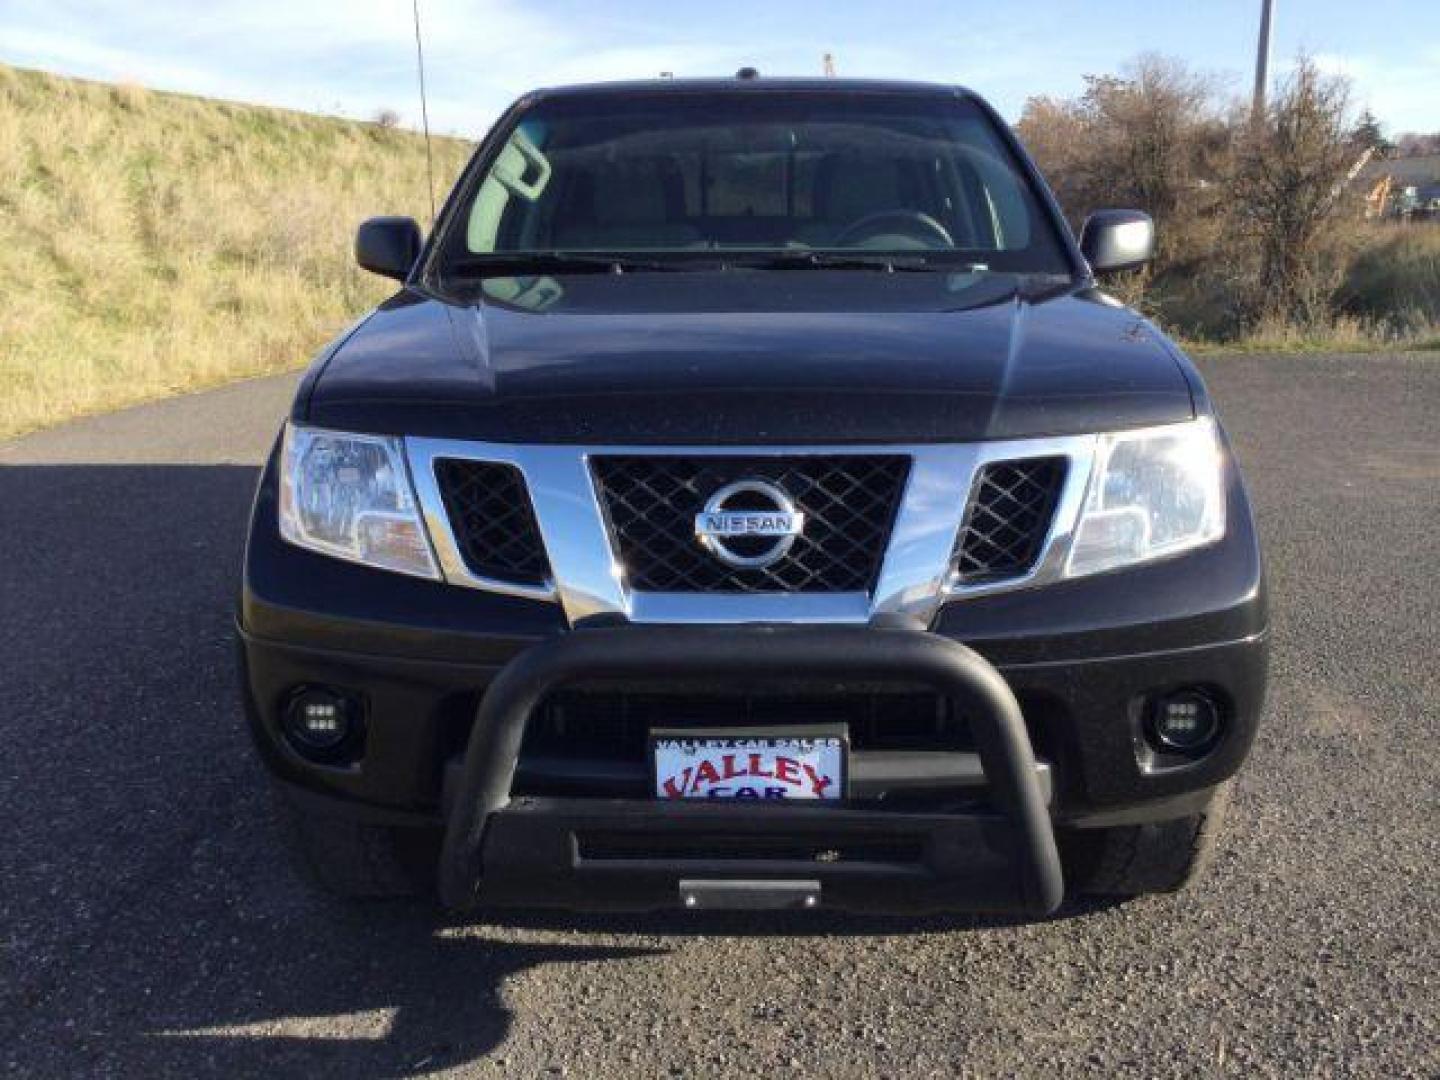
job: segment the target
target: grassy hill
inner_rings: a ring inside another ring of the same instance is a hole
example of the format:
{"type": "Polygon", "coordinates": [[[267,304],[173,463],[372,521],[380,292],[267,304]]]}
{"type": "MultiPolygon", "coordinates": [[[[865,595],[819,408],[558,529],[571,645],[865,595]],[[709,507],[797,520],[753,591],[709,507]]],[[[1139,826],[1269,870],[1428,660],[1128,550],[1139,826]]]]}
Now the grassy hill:
{"type": "MultiPolygon", "coordinates": [[[[354,228],[372,213],[407,213],[428,221],[423,140],[415,134],[363,123],[63,78],[0,65],[0,438],[78,415],[209,384],[299,366],[327,337],[386,294],[386,283],[355,268],[351,255],[354,228]]],[[[469,147],[457,140],[436,140],[436,172],[442,195],[463,163],[469,147]]]]}

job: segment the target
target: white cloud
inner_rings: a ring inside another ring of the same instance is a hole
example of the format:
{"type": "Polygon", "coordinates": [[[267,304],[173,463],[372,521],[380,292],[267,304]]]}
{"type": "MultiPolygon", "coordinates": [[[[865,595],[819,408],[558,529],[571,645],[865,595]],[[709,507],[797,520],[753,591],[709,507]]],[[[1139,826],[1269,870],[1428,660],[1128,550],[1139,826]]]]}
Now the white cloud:
{"type": "MultiPolygon", "coordinates": [[[[250,0],[240,3],[151,0],[143,5],[124,0],[6,0],[0,10],[0,56],[8,61],[101,79],[134,81],[159,88],[363,117],[394,108],[408,125],[418,125],[419,109],[410,0],[250,0]]],[[[829,41],[820,27],[798,35],[779,12],[768,26],[740,23],[717,30],[712,17],[703,28],[686,16],[661,25],[625,19],[601,3],[583,16],[563,16],[520,0],[421,0],[431,118],[435,129],[478,136],[510,101],[533,86],[650,77],[669,70],[679,75],[725,75],[748,63],[770,73],[819,74],[822,53],[839,46],[841,74],[955,79],[967,55],[989,73],[1020,79],[1032,61],[1011,48],[990,48],[974,34],[953,45],[936,41],[909,51],[872,42],[829,41]]]]}

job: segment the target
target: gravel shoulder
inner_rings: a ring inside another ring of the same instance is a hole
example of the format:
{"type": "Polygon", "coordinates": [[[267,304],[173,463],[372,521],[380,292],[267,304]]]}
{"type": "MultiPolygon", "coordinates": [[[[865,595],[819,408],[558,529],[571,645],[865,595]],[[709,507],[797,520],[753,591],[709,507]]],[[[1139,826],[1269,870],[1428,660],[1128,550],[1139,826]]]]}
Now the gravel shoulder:
{"type": "Polygon", "coordinates": [[[1200,361],[1245,466],[1264,533],[1273,594],[1273,691],[1259,744],[1237,787],[1230,828],[1211,876],[1189,893],[1070,913],[1044,922],[745,917],[545,918],[516,915],[459,925],[418,904],[347,907],[307,892],[285,864],[235,702],[230,613],[250,493],[295,381],[267,378],[93,419],[1,445],[0,782],[0,1066],[17,1076],[707,1075],[791,1070],[806,1075],[1440,1075],[1440,671],[1440,355],[1368,357],[1213,357],[1200,361]]]}

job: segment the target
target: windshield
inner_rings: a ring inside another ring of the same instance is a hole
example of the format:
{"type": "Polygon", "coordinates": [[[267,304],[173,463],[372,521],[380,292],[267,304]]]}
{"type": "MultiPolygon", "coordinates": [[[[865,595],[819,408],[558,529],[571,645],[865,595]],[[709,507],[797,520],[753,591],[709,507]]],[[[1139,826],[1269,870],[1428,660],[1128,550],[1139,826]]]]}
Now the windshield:
{"type": "Polygon", "coordinates": [[[452,265],[529,255],[624,254],[714,258],[716,253],[802,254],[808,252],[940,255],[1000,271],[1065,274],[1071,272],[1051,218],[988,116],[972,102],[957,96],[869,93],[719,93],[556,96],[525,112],[485,171],[473,177],[444,243],[442,261],[452,265]]]}

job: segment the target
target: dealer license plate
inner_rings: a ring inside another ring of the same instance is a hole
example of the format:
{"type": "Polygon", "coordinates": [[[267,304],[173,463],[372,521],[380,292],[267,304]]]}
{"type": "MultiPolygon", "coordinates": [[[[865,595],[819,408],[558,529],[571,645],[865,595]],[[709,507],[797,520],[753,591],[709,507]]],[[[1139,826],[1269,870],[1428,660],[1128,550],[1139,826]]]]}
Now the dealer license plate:
{"type": "Polygon", "coordinates": [[[726,731],[656,730],[650,733],[655,796],[666,799],[780,800],[827,800],[844,798],[847,744],[843,727],[764,733],[726,731]]]}

